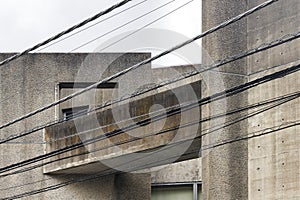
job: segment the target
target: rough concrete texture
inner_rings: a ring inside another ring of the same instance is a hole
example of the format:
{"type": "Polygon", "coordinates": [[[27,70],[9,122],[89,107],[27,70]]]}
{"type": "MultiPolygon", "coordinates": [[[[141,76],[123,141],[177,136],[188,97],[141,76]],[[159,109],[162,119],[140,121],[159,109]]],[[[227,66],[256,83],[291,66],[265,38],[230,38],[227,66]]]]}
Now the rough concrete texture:
{"type": "MultiPolygon", "coordinates": [[[[128,54],[118,59],[117,58],[123,54],[61,54],[52,53],[48,54],[29,54],[0,68],[1,81],[0,94],[1,101],[0,118],[0,123],[3,124],[22,115],[26,114],[55,100],[55,85],[59,82],[73,82],[83,62],[88,63],[83,66],[90,70],[85,70],[86,76],[79,77],[87,77],[91,76],[99,81],[99,74],[92,76],[96,71],[92,68],[102,69],[101,66],[107,66],[109,63],[114,62],[104,75],[108,75],[139,62],[149,57],[149,54],[128,54]]],[[[72,185],[56,190],[32,196],[27,199],[111,199],[114,194],[115,181],[118,180],[113,176],[107,176],[102,179],[98,179],[72,185]]],[[[44,175],[41,168],[38,168],[24,173],[2,178],[0,185],[0,197],[8,197],[17,194],[61,183],[71,179],[60,176],[52,176],[44,175]],[[14,188],[14,186],[22,185],[27,183],[27,185],[14,188]]],[[[1,145],[0,152],[0,165],[2,167],[43,154],[44,150],[43,143],[43,134],[41,130],[35,133],[15,141],[1,145]]],[[[12,126],[1,130],[1,138],[5,138],[10,135],[19,133],[25,130],[54,120],[56,110],[52,108],[37,115],[16,124],[12,126]]],[[[143,199],[150,199],[150,189],[146,191],[144,185],[150,184],[150,175],[143,178],[134,178],[135,175],[129,175],[135,180],[134,184],[135,188],[133,193],[127,190],[128,194],[133,194],[137,192],[139,198],[143,194],[143,199]]],[[[1,61],[12,54],[0,54],[1,61]]]]}
{"type": "Polygon", "coordinates": [[[199,159],[193,159],[181,162],[163,166],[158,167],[150,170],[151,171],[152,183],[156,183],[157,184],[161,183],[165,183],[196,182],[200,182],[202,179],[202,175],[201,158],[197,158],[199,159]]]}
{"type": "MultiPolygon", "coordinates": [[[[197,178],[203,180],[203,199],[300,199],[299,129],[296,125],[282,130],[273,132],[269,135],[227,145],[203,152],[202,162],[201,166],[196,164],[195,170],[191,170],[187,177],[183,177],[183,169],[198,161],[189,161],[171,165],[168,172],[162,170],[152,175],[152,182],[165,182],[179,180],[195,180],[195,171],[202,166],[202,176],[197,178]],[[171,174],[174,178],[166,175],[171,174]]],[[[85,55],[71,54],[48,54],[50,55],[28,56],[1,68],[1,124],[54,100],[54,86],[57,81],[73,81],[78,64],[84,60],[85,55]],[[37,86],[37,76],[42,80],[47,80],[47,84],[37,86]],[[11,95],[15,96],[6,101],[11,95]]],[[[300,0],[281,0],[276,3],[239,22],[213,34],[203,39],[203,46],[207,53],[203,59],[205,64],[233,55],[278,38],[288,33],[299,31],[300,18],[299,13],[300,0]]],[[[208,72],[197,77],[202,82],[200,95],[204,97],[286,67],[296,63],[300,56],[299,49],[299,39],[264,52],[222,67],[219,73],[208,72]],[[278,65],[283,65],[269,71],[268,68],[278,65]],[[251,75],[245,78],[247,74],[251,75]]],[[[213,144],[245,134],[255,134],[260,133],[266,128],[271,128],[299,119],[299,100],[294,100],[245,121],[232,125],[203,137],[203,146],[213,144]]],[[[299,90],[299,72],[284,78],[262,85],[247,92],[201,108],[201,118],[239,107],[271,99],[299,90]]],[[[122,197],[112,191],[116,188],[128,192],[123,196],[129,199],[130,189],[118,181],[117,175],[110,175],[97,180],[73,185],[51,192],[36,196],[30,199],[110,199],[122,197]]],[[[265,0],[203,0],[203,27],[204,31],[264,1],[265,0]]],[[[19,144],[11,143],[3,145],[0,150],[1,160],[1,167],[33,156],[44,151],[40,142],[44,142],[40,132],[26,138],[21,142],[30,142],[19,144]]],[[[42,180],[44,181],[8,190],[1,190],[2,197],[62,182],[68,178],[49,177],[42,174],[42,168],[37,168],[29,173],[25,173],[21,176],[14,176],[2,179],[1,189],[20,184],[42,180]]],[[[38,122],[47,122],[50,116],[54,116],[54,108],[43,114],[20,123],[16,126],[1,131],[2,137],[31,127],[38,122]]],[[[203,133],[207,133],[212,127],[229,122],[242,115],[237,114],[228,117],[224,120],[214,120],[202,124],[203,133]]],[[[150,176],[148,181],[144,181],[140,188],[145,191],[143,198],[148,199],[150,176]]],[[[161,69],[155,72],[161,74],[160,78],[167,79],[170,73],[165,69],[161,69]]],[[[1,54],[0,58],[4,59],[9,54],[1,54]]],[[[136,87],[133,77],[131,87],[136,87]]],[[[126,174],[121,180],[129,180],[126,174]]],[[[149,83],[158,81],[150,78],[149,83]]],[[[138,182],[132,183],[139,186],[138,182]]],[[[131,188],[137,193],[136,188],[131,188]]]]}
{"type": "MultiPolygon", "coordinates": [[[[300,157],[299,148],[300,144],[299,127],[290,122],[299,120],[300,116],[299,109],[299,98],[284,103],[255,117],[249,119],[249,123],[248,130],[250,135],[271,131],[270,134],[260,137],[250,139],[248,144],[249,152],[249,199],[264,199],[268,200],[275,199],[300,199],[300,157]],[[284,128],[286,123],[291,123],[288,128],[284,128]],[[277,128],[282,126],[282,130],[277,128]]],[[[248,48],[252,48],[260,44],[269,42],[290,33],[299,31],[300,17],[300,1],[296,0],[290,0],[288,1],[280,1],[270,7],[266,10],[256,13],[248,19],[248,48]]],[[[298,39],[254,56],[248,57],[248,62],[249,66],[248,70],[251,75],[248,80],[251,80],[294,65],[299,64],[300,50],[300,43],[298,39]]],[[[248,99],[250,104],[268,100],[295,92],[299,92],[300,83],[299,78],[300,73],[298,72],[285,77],[262,85],[250,90],[248,99]]],[[[263,2],[262,0],[249,1],[249,6],[253,6],[263,2]]]]}
{"type": "MultiPolygon", "coordinates": [[[[224,199],[228,200],[237,199],[247,199],[248,193],[248,182],[247,178],[248,170],[248,153],[247,142],[238,142],[215,148],[202,152],[202,174],[203,182],[202,189],[203,193],[202,198],[206,200],[215,199],[224,199]]],[[[210,57],[203,57],[204,64],[208,64],[228,57],[239,53],[247,49],[247,20],[245,19],[216,32],[203,39],[203,47],[207,52],[210,57]]],[[[203,31],[207,30],[212,27],[217,25],[228,19],[241,13],[247,9],[247,1],[223,0],[203,0],[203,31]]],[[[217,124],[222,125],[229,123],[234,119],[239,118],[242,113],[227,116],[224,120],[212,120],[209,123],[203,124],[203,130],[209,129],[211,132],[204,136],[202,142],[203,146],[209,145],[232,139],[240,135],[246,131],[247,123],[245,120],[228,126],[218,131],[212,131],[217,124]]],[[[210,95],[217,92],[210,89],[214,87],[220,88],[220,91],[239,85],[247,81],[246,77],[244,76],[247,72],[247,60],[243,59],[223,66],[218,71],[230,73],[230,74],[222,74],[219,76],[223,82],[223,88],[214,84],[219,79],[214,79],[208,87],[206,93],[210,95]]],[[[246,92],[206,106],[202,110],[202,116],[205,117],[215,114],[224,112],[247,105],[247,94],[246,92]]]]}
{"type": "MultiPolygon", "coordinates": [[[[173,88],[170,84],[163,92],[156,93],[156,91],[148,92],[153,94],[143,98],[138,98],[129,102],[111,106],[111,108],[98,111],[95,115],[87,115],[77,119],[68,121],[45,129],[46,147],[46,152],[48,153],[89,139],[98,138],[98,140],[81,148],[64,153],[54,157],[50,161],[69,156],[74,156],[69,159],[65,159],[45,166],[45,173],[70,173],[69,169],[71,168],[72,173],[95,173],[104,169],[98,165],[98,161],[104,164],[119,167],[118,170],[123,171],[122,169],[130,171],[156,166],[176,161],[199,157],[200,138],[193,140],[195,137],[200,135],[200,131],[199,124],[178,128],[187,124],[200,120],[200,108],[196,106],[193,108],[150,123],[151,116],[148,112],[155,112],[150,108],[154,105],[159,105],[165,108],[176,106],[180,103],[184,104],[200,98],[200,81],[195,82],[187,83],[181,86],[173,88]],[[149,122],[139,125],[133,129],[127,130],[123,128],[129,125],[137,123],[147,118],[149,122]],[[103,137],[103,135],[122,128],[123,131],[110,137],[103,137]],[[127,110],[133,119],[128,121],[127,110]],[[144,153],[142,152],[152,150],[151,154],[144,153]],[[193,100],[193,93],[198,95],[193,100]],[[75,156],[81,153],[86,153],[81,156],[75,156]],[[93,122],[95,116],[96,123],[93,122]],[[188,140],[183,143],[182,140],[188,140]],[[77,167],[77,170],[72,168],[77,167]],[[89,165],[95,165],[94,167],[89,165]]],[[[161,111],[155,114],[165,114],[161,111]]]]}
{"type": "Polygon", "coordinates": [[[131,199],[138,200],[149,199],[149,196],[151,192],[151,184],[149,181],[147,182],[145,181],[141,182],[141,180],[145,180],[149,180],[149,175],[147,174],[137,174],[133,175],[124,173],[126,174],[121,174],[117,175],[116,174],[117,178],[115,181],[115,186],[114,191],[115,195],[113,200],[126,200],[131,199]]]}

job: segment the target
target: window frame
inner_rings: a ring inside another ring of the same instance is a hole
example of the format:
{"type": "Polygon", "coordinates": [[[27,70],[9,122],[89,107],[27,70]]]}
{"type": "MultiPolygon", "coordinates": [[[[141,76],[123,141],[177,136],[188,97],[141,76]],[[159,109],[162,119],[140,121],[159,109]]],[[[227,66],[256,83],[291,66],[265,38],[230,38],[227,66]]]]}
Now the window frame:
{"type": "Polygon", "coordinates": [[[172,182],[166,183],[168,182],[164,183],[152,183],[151,186],[151,190],[154,187],[171,187],[174,186],[172,187],[180,186],[178,187],[183,186],[192,186],[193,196],[193,200],[199,200],[199,196],[198,194],[199,186],[201,189],[202,185],[202,182],[201,181],[198,181],[194,182],[172,182]]]}

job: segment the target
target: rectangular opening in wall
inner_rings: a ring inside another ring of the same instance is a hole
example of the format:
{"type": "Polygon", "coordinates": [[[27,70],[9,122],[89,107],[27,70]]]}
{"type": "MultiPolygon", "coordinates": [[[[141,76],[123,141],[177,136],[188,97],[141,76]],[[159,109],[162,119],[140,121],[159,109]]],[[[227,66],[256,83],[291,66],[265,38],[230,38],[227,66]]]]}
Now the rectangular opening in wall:
{"type": "MultiPolygon", "coordinates": [[[[94,82],[60,82],[59,84],[59,88],[62,89],[82,89],[90,86],[96,83],[94,82]]],[[[107,83],[103,83],[98,85],[97,88],[100,89],[112,89],[117,87],[117,83],[115,82],[109,82],[107,83]]]]}
{"type": "Polygon", "coordinates": [[[162,184],[156,185],[158,184],[153,185],[151,189],[151,200],[201,200],[201,184],[199,183],[179,183],[175,184],[170,183],[172,184],[162,184]]]}
{"type": "Polygon", "coordinates": [[[77,117],[82,116],[87,114],[89,107],[90,106],[81,106],[79,107],[78,107],[62,109],[63,117],[64,120],[69,120],[75,118],[73,117],[77,117]]]}
{"type": "MultiPolygon", "coordinates": [[[[79,96],[67,101],[60,104],[55,107],[55,119],[59,119],[68,120],[74,118],[75,114],[77,115],[83,112],[82,116],[87,113],[87,108],[93,109],[97,105],[99,105],[112,99],[112,95],[117,92],[118,84],[117,82],[110,82],[104,83],[99,85],[93,89],[79,96]]],[[[55,100],[57,101],[62,98],[66,97],[76,92],[78,92],[85,88],[95,84],[95,82],[61,82],[56,85],[55,90],[55,100]]]]}

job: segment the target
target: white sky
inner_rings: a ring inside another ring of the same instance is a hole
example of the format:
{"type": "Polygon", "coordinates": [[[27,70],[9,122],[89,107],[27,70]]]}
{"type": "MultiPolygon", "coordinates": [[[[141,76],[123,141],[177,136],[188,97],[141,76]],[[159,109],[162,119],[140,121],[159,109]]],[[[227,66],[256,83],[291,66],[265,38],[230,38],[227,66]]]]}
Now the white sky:
{"type": "MultiPolygon", "coordinates": [[[[0,52],[18,52],[34,45],[79,22],[120,1],[102,0],[0,0],[0,23],[1,27],[0,34],[0,52]]],[[[111,19],[97,25],[77,35],[44,50],[48,52],[67,52],[93,39],[98,36],[164,4],[172,0],[145,0],[147,1],[111,19]]],[[[174,13],[150,26],[150,28],[160,28],[174,31],[189,37],[193,37],[201,32],[201,0],[195,0],[174,13]]],[[[133,23],[118,30],[84,47],[77,50],[77,52],[91,52],[102,43],[110,39],[115,36],[128,31],[137,29],[172,10],[189,1],[190,0],[173,0],[170,4],[150,14],[133,23]]],[[[116,13],[144,0],[134,0],[121,8],[116,10],[112,14],[116,13]]],[[[107,15],[96,21],[98,21],[111,15],[107,15]]],[[[161,39],[168,39],[166,38],[158,38],[161,39]]]]}

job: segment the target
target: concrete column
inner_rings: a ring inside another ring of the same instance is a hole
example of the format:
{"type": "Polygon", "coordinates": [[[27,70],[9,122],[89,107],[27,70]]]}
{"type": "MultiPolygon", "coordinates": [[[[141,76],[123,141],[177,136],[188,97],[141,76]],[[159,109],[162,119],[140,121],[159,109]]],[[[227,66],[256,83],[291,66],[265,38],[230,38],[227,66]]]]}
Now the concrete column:
{"type": "MultiPolygon", "coordinates": [[[[202,152],[203,160],[203,166],[202,170],[203,176],[203,199],[229,199],[227,200],[240,199],[238,200],[247,199],[248,192],[247,175],[248,168],[247,145],[247,141],[241,141],[211,149],[202,152]]],[[[204,65],[228,57],[247,50],[247,26],[246,19],[229,26],[203,39],[203,48],[211,58],[203,56],[204,65]]],[[[247,0],[240,1],[232,0],[203,0],[203,31],[209,30],[208,29],[247,10],[247,0]]],[[[223,81],[224,89],[233,87],[241,84],[247,81],[245,74],[247,73],[247,61],[244,59],[221,67],[218,70],[222,72],[218,75],[223,81]]],[[[219,143],[225,140],[232,139],[246,132],[247,128],[247,121],[242,121],[207,135],[202,138],[202,142],[203,146],[215,143],[219,143]]],[[[203,108],[203,117],[209,116],[213,113],[228,111],[242,106],[247,105],[247,94],[244,93],[228,98],[224,101],[217,102],[208,106],[207,108],[203,108]]],[[[202,128],[212,130],[212,124],[224,123],[230,123],[242,114],[235,114],[222,119],[204,124],[202,128]]],[[[209,85],[206,85],[206,91],[203,91],[204,96],[211,95],[217,91],[209,88],[216,87],[214,84],[215,80],[211,80],[209,85]]]]}

